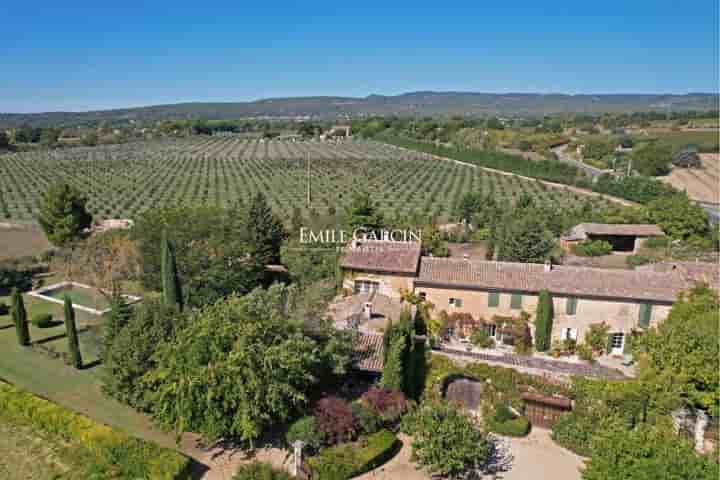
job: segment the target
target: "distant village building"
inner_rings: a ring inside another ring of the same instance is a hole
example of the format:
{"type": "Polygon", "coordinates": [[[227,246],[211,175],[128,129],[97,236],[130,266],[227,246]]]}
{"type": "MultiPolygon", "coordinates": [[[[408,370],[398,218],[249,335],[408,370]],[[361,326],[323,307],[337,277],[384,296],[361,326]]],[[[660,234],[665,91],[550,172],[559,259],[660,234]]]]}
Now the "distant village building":
{"type": "MultiPolygon", "coordinates": [[[[690,288],[697,282],[705,282],[717,288],[720,269],[715,264],[674,264],[629,270],[486,261],[421,256],[419,244],[377,241],[347,246],[340,264],[344,271],[344,287],[358,294],[377,292],[400,301],[402,291],[412,292],[435,305],[434,314],[442,312],[467,314],[478,326],[482,325],[491,337],[501,338],[502,325],[494,325],[494,319],[511,316],[516,317],[523,311],[530,315],[530,329],[537,308],[539,292],[546,289],[552,296],[554,307],[552,340],[574,339],[580,342],[591,325],[605,323],[610,327],[609,350],[612,355],[623,355],[629,335],[656,325],[666,318],[679,293],[690,288]]],[[[633,237],[649,236],[654,230],[634,231],[633,237]]]]}
{"type": "Polygon", "coordinates": [[[657,225],[649,224],[615,224],[581,223],[571,229],[569,233],[560,238],[560,244],[563,249],[571,252],[573,245],[586,241],[603,240],[611,244],[614,252],[636,253],[648,238],[664,236],[664,232],[657,225]]]}

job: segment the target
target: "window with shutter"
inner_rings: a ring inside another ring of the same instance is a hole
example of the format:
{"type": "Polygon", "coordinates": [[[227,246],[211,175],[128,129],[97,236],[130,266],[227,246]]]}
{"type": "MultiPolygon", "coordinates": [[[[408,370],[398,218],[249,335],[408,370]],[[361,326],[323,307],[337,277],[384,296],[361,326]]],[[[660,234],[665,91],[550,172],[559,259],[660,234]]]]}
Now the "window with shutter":
{"type": "Polygon", "coordinates": [[[577,307],[578,299],[574,297],[568,297],[566,300],[566,314],[569,315],[575,315],[577,310],[577,307]]]}
{"type": "Polygon", "coordinates": [[[488,307],[499,307],[500,295],[498,292],[489,292],[488,297],[488,307]]]}
{"type": "Polygon", "coordinates": [[[513,293],[511,297],[511,308],[514,309],[521,309],[522,307],[522,295],[517,293],[513,293]]]}
{"type": "Polygon", "coordinates": [[[640,304],[639,315],[639,326],[642,328],[648,328],[649,326],[652,313],[652,305],[648,303],[640,304]]]}

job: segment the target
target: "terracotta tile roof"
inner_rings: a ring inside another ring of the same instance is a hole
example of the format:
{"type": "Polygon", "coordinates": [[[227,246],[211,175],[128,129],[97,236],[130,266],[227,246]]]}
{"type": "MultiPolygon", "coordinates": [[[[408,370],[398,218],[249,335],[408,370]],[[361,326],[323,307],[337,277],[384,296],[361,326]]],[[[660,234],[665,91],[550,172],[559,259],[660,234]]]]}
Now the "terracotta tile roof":
{"type": "Polygon", "coordinates": [[[651,224],[612,224],[590,223],[581,223],[572,228],[570,232],[564,238],[569,240],[576,239],[582,239],[587,238],[587,235],[611,235],[634,236],[663,236],[664,232],[657,225],[651,224]]]}
{"type": "Polygon", "coordinates": [[[353,360],[354,367],[358,370],[377,373],[381,373],[383,368],[384,349],[383,346],[383,336],[379,334],[364,333],[360,332],[357,337],[354,347],[353,360]]]}
{"type": "Polygon", "coordinates": [[[676,271],[682,277],[685,282],[687,287],[691,287],[695,284],[700,282],[705,283],[716,290],[720,290],[720,267],[717,263],[699,262],[674,262],[670,263],[660,263],[647,265],[637,268],[641,270],[669,273],[668,272],[676,271]]]}
{"type": "Polygon", "coordinates": [[[664,272],[645,270],[620,270],[567,266],[553,266],[548,272],[545,265],[507,262],[473,261],[448,258],[422,257],[417,285],[429,285],[534,292],[546,289],[555,294],[671,302],[675,300],[678,293],[687,287],[686,282],[676,271],[664,272]]]}
{"type": "Polygon", "coordinates": [[[415,242],[393,242],[377,240],[378,241],[364,241],[354,246],[350,244],[345,248],[341,262],[342,268],[399,273],[416,273],[420,256],[420,244],[415,242]]]}

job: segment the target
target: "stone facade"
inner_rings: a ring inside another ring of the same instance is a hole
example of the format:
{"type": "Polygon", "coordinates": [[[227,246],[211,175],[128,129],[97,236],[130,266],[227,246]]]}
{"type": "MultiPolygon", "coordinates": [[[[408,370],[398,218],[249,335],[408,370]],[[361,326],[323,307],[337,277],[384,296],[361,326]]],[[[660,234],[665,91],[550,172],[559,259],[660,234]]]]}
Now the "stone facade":
{"type": "Polygon", "coordinates": [[[358,282],[374,282],[378,284],[377,293],[379,293],[393,299],[400,299],[402,291],[413,292],[414,274],[377,272],[346,269],[343,284],[343,288],[353,292],[357,291],[358,282]]]}
{"type": "MultiPolygon", "coordinates": [[[[568,314],[568,297],[554,295],[553,300],[554,314],[552,339],[562,339],[564,333],[569,334],[580,342],[591,325],[604,322],[610,326],[610,332],[628,335],[634,331],[640,330],[640,316],[641,302],[622,299],[606,299],[586,297],[575,297],[575,314],[568,314]]],[[[442,288],[426,286],[420,284],[415,287],[415,294],[423,294],[427,300],[435,305],[435,313],[445,310],[448,314],[457,313],[469,313],[475,319],[490,322],[494,316],[517,316],[524,310],[534,319],[538,301],[538,294],[518,291],[496,291],[498,303],[496,307],[490,307],[490,291],[455,288],[442,288]],[[520,298],[520,307],[511,305],[513,294],[520,298]],[[451,305],[450,298],[455,300],[451,305]],[[460,307],[456,304],[460,299],[460,307]]],[[[672,303],[652,303],[649,326],[654,326],[667,317],[672,303]]]]}

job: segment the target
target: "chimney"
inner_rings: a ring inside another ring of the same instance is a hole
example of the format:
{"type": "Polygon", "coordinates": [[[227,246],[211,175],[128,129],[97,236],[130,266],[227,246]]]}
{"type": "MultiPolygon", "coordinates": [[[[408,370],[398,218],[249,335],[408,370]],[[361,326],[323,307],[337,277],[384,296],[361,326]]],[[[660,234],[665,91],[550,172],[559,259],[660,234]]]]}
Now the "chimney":
{"type": "Polygon", "coordinates": [[[552,264],[550,260],[546,260],[544,264],[544,272],[550,272],[552,269],[552,264]]]}

